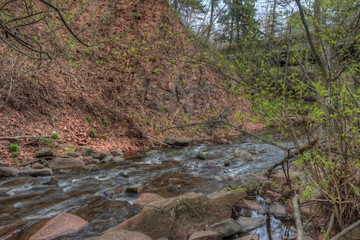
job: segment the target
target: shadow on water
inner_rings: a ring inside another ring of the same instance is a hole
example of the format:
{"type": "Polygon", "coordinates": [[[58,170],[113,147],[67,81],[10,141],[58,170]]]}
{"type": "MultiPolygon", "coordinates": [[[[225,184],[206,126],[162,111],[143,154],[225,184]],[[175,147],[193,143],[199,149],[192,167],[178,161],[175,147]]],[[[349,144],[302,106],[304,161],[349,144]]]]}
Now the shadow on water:
{"type": "MultiPolygon", "coordinates": [[[[67,174],[35,178],[19,177],[0,181],[0,238],[18,229],[24,229],[10,239],[26,239],[48,219],[62,212],[68,212],[80,216],[91,224],[79,235],[68,239],[74,239],[93,236],[117,224],[138,213],[139,209],[133,204],[138,194],[124,194],[117,192],[117,188],[140,183],[144,188],[144,192],[150,192],[157,193],[165,198],[176,196],[188,192],[212,193],[223,189],[229,186],[231,182],[240,179],[244,174],[259,172],[268,168],[274,163],[282,159],[284,155],[283,151],[271,145],[259,142],[255,138],[243,138],[227,145],[207,144],[200,144],[180,149],[169,149],[155,150],[145,153],[141,153],[128,157],[126,163],[100,165],[100,171],[86,174],[67,174]],[[243,161],[234,157],[234,149],[240,149],[254,152],[254,161],[243,161]],[[206,161],[198,158],[199,152],[207,156],[206,161]]],[[[270,235],[268,228],[256,229],[257,233],[261,233],[261,240],[282,239],[277,237],[286,233],[285,224],[271,217],[268,222],[273,230],[270,235]],[[281,233],[276,233],[276,228],[281,233]]],[[[289,144],[282,139],[272,139],[281,141],[284,146],[289,144]]]]}

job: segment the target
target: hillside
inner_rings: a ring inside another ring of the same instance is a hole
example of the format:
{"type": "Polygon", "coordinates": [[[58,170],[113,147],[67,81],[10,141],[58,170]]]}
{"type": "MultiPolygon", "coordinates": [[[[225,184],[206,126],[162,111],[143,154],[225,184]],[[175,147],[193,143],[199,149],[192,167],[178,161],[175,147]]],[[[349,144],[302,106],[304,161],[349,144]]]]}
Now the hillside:
{"type": "MultiPolygon", "coordinates": [[[[251,123],[250,102],[232,94],[225,85],[224,79],[204,63],[202,54],[165,0],[133,1],[121,0],[115,4],[114,1],[91,1],[85,5],[73,5],[71,10],[75,20],[74,28],[92,47],[84,47],[73,41],[66,42],[65,47],[57,49],[61,54],[50,61],[43,62],[39,68],[31,60],[21,56],[15,58],[16,54],[0,42],[1,68],[5,70],[0,76],[0,101],[2,102],[0,112],[0,136],[47,135],[57,132],[61,138],[56,142],[59,149],[67,146],[88,145],[104,151],[115,148],[134,151],[158,144],[156,140],[168,135],[202,139],[231,133],[229,129],[214,128],[210,126],[198,126],[165,130],[170,127],[213,120],[221,118],[233,121],[234,113],[239,112],[243,118],[235,123],[246,129],[255,129],[260,127],[251,123]],[[12,83],[7,76],[6,71],[10,72],[9,63],[13,59],[17,59],[17,67],[12,83]],[[7,94],[12,84],[11,95],[7,94]]],[[[0,150],[5,160],[12,161],[7,150],[10,141],[0,141],[0,150]]],[[[22,141],[20,160],[27,156],[34,146],[22,141]]],[[[67,41],[65,37],[58,42],[67,41]]]]}

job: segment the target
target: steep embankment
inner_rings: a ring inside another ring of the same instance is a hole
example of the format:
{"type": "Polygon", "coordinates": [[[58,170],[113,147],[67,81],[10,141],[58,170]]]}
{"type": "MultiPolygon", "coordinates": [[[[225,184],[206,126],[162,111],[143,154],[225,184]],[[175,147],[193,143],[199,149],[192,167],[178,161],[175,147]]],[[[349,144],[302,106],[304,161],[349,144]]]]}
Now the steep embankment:
{"type": "MultiPolygon", "coordinates": [[[[3,73],[0,85],[0,93],[1,101],[8,100],[0,110],[0,136],[39,135],[48,135],[58,131],[60,138],[56,143],[61,147],[73,145],[90,145],[100,149],[121,148],[125,150],[137,150],[149,145],[155,139],[161,139],[165,135],[175,135],[196,138],[204,138],[226,131],[207,126],[197,126],[186,128],[165,129],[174,126],[222,118],[232,121],[235,112],[240,113],[243,128],[257,127],[247,121],[250,117],[250,103],[228,91],[222,78],[203,63],[202,54],[193,42],[175,14],[171,10],[165,0],[133,1],[89,1],[86,6],[72,5],[72,12],[76,21],[75,29],[81,37],[93,46],[88,48],[79,46],[73,41],[66,42],[66,48],[58,50],[62,55],[51,61],[43,63],[39,69],[32,68],[30,72],[18,70],[22,73],[14,76],[12,83],[3,73]],[[13,85],[11,95],[7,96],[11,84],[13,85]]],[[[4,46],[0,46],[0,52],[9,58],[2,58],[1,64],[5,67],[15,55],[4,46]]],[[[10,159],[7,151],[10,141],[0,141],[1,151],[4,158],[10,159]]],[[[22,58],[17,62],[29,66],[33,63],[22,58]]],[[[26,147],[22,147],[22,157],[26,156],[26,147]]]]}

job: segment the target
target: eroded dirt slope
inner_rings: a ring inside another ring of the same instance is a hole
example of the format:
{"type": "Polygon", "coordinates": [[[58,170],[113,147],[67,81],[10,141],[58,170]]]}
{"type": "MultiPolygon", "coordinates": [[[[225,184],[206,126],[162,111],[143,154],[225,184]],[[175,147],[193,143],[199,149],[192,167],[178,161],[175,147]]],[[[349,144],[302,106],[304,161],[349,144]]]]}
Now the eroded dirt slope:
{"type": "MultiPolygon", "coordinates": [[[[77,23],[74,28],[84,40],[90,43],[91,47],[83,47],[73,41],[66,44],[67,48],[59,49],[62,54],[51,61],[45,62],[37,70],[34,62],[17,56],[19,65],[27,66],[31,71],[18,70],[18,74],[14,76],[12,94],[8,96],[10,82],[7,77],[8,63],[16,55],[0,44],[0,50],[4,57],[0,63],[4,68],[0,83],[0,99],[3,104],[0,113],[0,136],[41,135],[50,135],[56,131],[61,139],[55,142],[60,148],[68,146],[89,145],[102,150],[113,148],[121,148],[128,151],[137,150],[157,143],[155,139],[162,139],[165,135],[182,136],[193,138],[206,138],[221,134],[231,134],[231,130],[209,126],[197,126],[164,130],[171,127],[222,118],[231,121],[235,121],[233,116],[237,111],[242,118],[235,123],[246,129],[254,129],[260,127],[251,123],[250,102],[232,94],[225,85],[224,80],[207,66],[201,53],[165,0],[131,1],[90,1],[86,5],[72,5],[72,12],[77,23]],[[90,137],[92,130],[96,137],[90,137]]],[[[20,160],[39,142],[27,141],[23,143],[20,160]]],[[[0,141],[3,158],[13,161],[7,150],[11,141],[0,141]]]]}

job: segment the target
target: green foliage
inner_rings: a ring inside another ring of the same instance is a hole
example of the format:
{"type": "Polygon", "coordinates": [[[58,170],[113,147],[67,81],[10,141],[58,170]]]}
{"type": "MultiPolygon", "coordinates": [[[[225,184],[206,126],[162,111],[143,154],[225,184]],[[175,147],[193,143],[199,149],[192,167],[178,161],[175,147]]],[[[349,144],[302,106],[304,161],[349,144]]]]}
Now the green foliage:
{"type": "Polygon", "coordinates": [[[19,157],[20,156],[20,152],[18,151],[13,151],[15,152],[11,152],[11,156],[15,158],[19,157]]]}
{"type": "Polygon", "coordinates": [[[87,117],[86,115],[86,121],[91,124],[92,122],[93,124],[93,120],[94,121],[92,116],[88,115],[87,117]]]}
{"type": "Polygon", "coordinates": [[[54,148],[55,146],[55,141],[53,140],[56,140],[52,138],[50,139],[44,137],[40,137],[39,140],[39,142],[43,145],[47,146],[51,148],[54,148]]]}
{"type": "Polygon", "coordinates": [[[56,132],[54,132],[51,137],[53,140],[59,140],[60,138],[59,134],[56,132]]]}
{"type": "Polygon", "coordinates": [[[15,143],[14,144],[10,144],[9,147],[9,151],[12,152],[17,152],[19,149],[19,145],[15,143]]]}
{"type": "Polygon", "coordinates": [[[91,138],[95,138],[96,136],[96,130],[92,128],[92,129],[89,130],[89,135],[91,138]]]}

